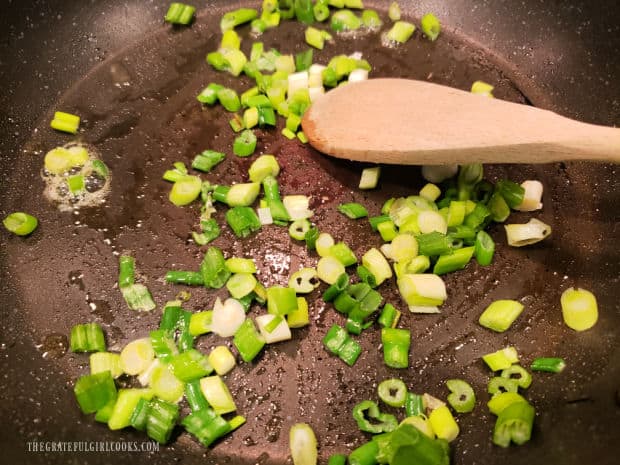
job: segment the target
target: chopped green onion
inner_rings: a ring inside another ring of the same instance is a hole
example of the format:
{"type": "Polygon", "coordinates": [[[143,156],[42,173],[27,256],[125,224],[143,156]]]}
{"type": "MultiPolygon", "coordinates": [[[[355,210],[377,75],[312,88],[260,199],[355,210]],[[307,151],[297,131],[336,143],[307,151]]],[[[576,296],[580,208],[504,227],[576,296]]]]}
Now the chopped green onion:
{"type": "Polygon", "coordinates": [[[329,252],[329,256],[333,257],[337,259],[346,267],[357,263],[357,259],[355,255],[349,247],[344,242],[340,242],[335,244],[330,248],[329,252]]]}
{"type": "Polygon", "coordinates": [[[508,348],[501,349],[497,351],[483,356],[483,359],[492,371],[498,371],[503,370],[509,367],[514,363],[517,363],[519,360],[518,355],[514,347],[506,347],[508,348]]]}
{"type": "Polygon", "coordinates": [[[225,13],[222,17],[220,23],[221,32],[225,32],[234,28],[240,25],[251,21],[258,17],[258,11],[254,9],[248,8],[241,8],[225,13]]]}
{"type": "Polygon", "coordinates": [[[69,190],[72,194],[76,195],[84,191],[85,187],[85,179],[83,175],[76,175],[72,176],[69,176],[66,180],[69,190]]]}
{"type": "Polygon", "coordinates": [[[501,447],[508,447],[511,441],[519,445],[521,445],[530,440],[535,414],[535,409],[528,402],[515,402],[506,407],[498,416],[494,429],[493,436],[493,443],[501,447]]]}
{"type": "Polygon", "coordinates": [[[191,176],[187,175],[177,180],[173,185],[169,194],[169,200],[177,206],[184,206],[194,201],[200,195],[202,187],[202,182],[200,178],[196,176],[191,176]]]}
{"type": "Polygon", "coordinates": [[[369,222],[373,231],[377,231],[378,229],[379,224],[390,221],[391,222],[390,216],[388,215],[380,215],[382,216],[369,217],[369,222]]]}
{"type": "Polygon", "coordinates": [[[226,260],[225,263],[226,266],[231,273],[256,273],[257,271],[256,265],[253,259],[248,259],[236,257],[233,257],[226,260]]]}
{"type": "Polygon", "coordinates": [[[141,374],[146,371],[153,361],[155,354],[151,343],[150,338],[141,338],[133,341],[127,344],[120,353],[120,361],[123,372],[131,376],[141,374]]]}
{"type": "Polygon", "coordinates": [[[226,284],[227,289],[233,298],[239,299],[251,293],[256,285],[257,281],[253,274],[249,273],[234,273],[229,279],[226,284]]]}
{"type": "Polygon", "coordinates": [[[256,317],[256,323],[261,334],[267,344],[270,344],[287,340],[291,340],[292,336],[290,329],[285,319],[281,315],[267,314],[256,317]]]}
{"type": "Polygon", "coordinates": [[[257,140],[256,135],[250,130],[245,130],[235,139],[233,147],[233,151],[237,156],[241,157],[245,157],[249,156],[253,154],[256,148],[257,140]]]}
{"type": "Polygon", "coordinates": [[[231,429],[231,431],[233,431],[237,429],[247,422],[246,418],[240,415],[237,415],[234,417],[228,422],[231,429]]]}
{"type": "Polygon", "coordinates": [[[118,392],[118,397],[108,421],[108,427],[112,430],[118,430],[130,426],[132,415],[141,399],[150,400],[154,394],[151,389],[120,389],[118,392]]]}
{"type": "Polygon", "coordinates": [[[168,442],[179,416],[179,407],[176,405],[161,399],[153,399],[149,404],[148,415],[146,423],[146,427],[147,435],[159,443],[164,444],[168,442]]]}
{"type": "Polygon", "coordinates": [[[352,411],[352,415],[356,422],[360,430],[374,434],[383,433],[387,433],[393,431],[399,426],[395,416],[393,415],[381,412],[378,406],[374,401],[366,400],[355,405],[352,411]]]}
{"type": "Polygon", "coordinates": [[[214,83],[210,83],[207,87],[202,90],[200,94],[196,97],[198,101],[204,104],[213,105],[218,102],[218,92],[224,89],[224,86],[214,83]]]}
{"type": "Polygon", "coordinates": [[[487,404],[488,407],[491,413],[495,415],[499,415],[505,408],[514,403],[521,402],[527,402],[522,396],[515,392],[502,392],[494,395],[487,404]]]}
{"type": "Polygon", "coordinates": [[[222,37],[220,44],[220,49],[227,49],[225,48],[235,49],[239,50],[241,45],[241,39],[239,35],[235,31],[231,29],[232,30],[227,30],[223,32],[222,37]]]}
{"type": "Polygon", "coordinates": [[[219,298],[217,298],[213,308],[213,316],[211,326],[212,331],[222,337],[228,337],[233,336],[246,319],[246,311],[240,301],[233,298],[226,299],[226,300],[223,304],[219,298]]]}
{"type": "Polygon", "coordinates": [[[435,306],[442,305],[447,298],[446,288],[444,282],[439,276],[431,274],[404,274],[398,278],[397,284],[401,295],[405,301],[409,306],[435,306]]]}
{"type": "Polygon", "coordinates": [[[71,329],[70,348],[72,352],[103,352],[106,350],[106,346],[103,332],[99,324],[95,323],[89,323],[85,324],[80,324],[76,325],[71,329]]]}
{"type": "Polygon", "coordinates": [[[407,417],[420,416],[424,414],[425,410],[423,399],[423,396],[409,392],[408,392],[406,396],[405,405],[405,409],[407,417]]]}
{"type": "Polygon", "coordinates": [[[404,382],[400,379],[392,378],[393,379],[388,379],[381,382],[378,387],[378,396],[383,402],[392,407],[403,407],[405,404],[407,392],[407,388],[404,382]]]}
{"type": "Polygon", "coordinates": [[[251,205],[256,199],[260,191],[260,184],[256,181],[251,183],[241,183],[232,185],[226,195],[226,202],[230,207],[247,206],[251,205]]]}
{"type": "Polygon", "coordinates": [[[21,212],[15,212],[6,216],[3,221],[5,228],[9,231],[20,236],[25,236],[30,234],[37,228],[38,220],[34,216],[21,212]]]}
{"type": "Polygon", "coordinates": [[[226,385],[220,376],[215,375],[200,379],[200,387],[207,401],[217,414],[220,415],[236,411],[236,406],[232,397],[226,385]]]}
{"type": "Polygon", "coordinates": [[[498,192],[494,192],[491,196],[489,200],[487,205],[490,212],[491,219],[496,222],[500,223],[505,221],[509,217],[510,213],[510,209],[503,196],[498,192]]]}
{"type": "Polygon", "coordinates": [[[561,358],[548,358],[544,357],[542,358],[537,358],[533,360],[530,366],[532,371],[541,371],[554,373],[558,373],[564,370],[566,365],[565,361],[561,358]]]}
{"type": "Polygon", "coordinates": [[[359,265],[356,270],[356,272],[361,282],[368,284],[372,288],[377,288],[377,283],[376,278],[364,265],[359,265]]]}
{"type": "Polygon", "coordinates": [[[513,300],[498,300],[491,303],[480,316],[479,320],[479,324],[496,332],[502,332],[506,331],[521,313],[525,307],[520,302],[513,300]]]}
{"type": "Polygon", "coordinates": [[[382,328],[381,333],[381,338],[383,345],[384,361],[387,366],[393,368],[408,368],[408,358],[410,342],[410,331],[405,329],[387,328],[382,328]]]}
{"type": "Polygon", "coordinates": [[[188,5],[180,3],[172,3],[169,8],[165,16],[165,21],[174,24],[187,25],[192,21],[195,11],[195,7],[188,5]]]}
{"type": "Polygon", "coordinates": [[[316,243],[320,234],[318,228],[314,227],[311,227],[306,233],[304,237],[305,243],[306,241],[306,247],[310,250],[315,250],[316,248],[316,243]]]}
{"type": "Polygon", "coordinates": [[[499,180],[496,185],[496,191],[503,197],[510,208],[514,208],[520,205],[523,201],[525,189],[521,186],[512,181],[506,180],[499,180]]]}
{"type": "Polygon", "coordinates": [[[260,220],[252,208],[245,206],[238,206],[233,208],[232,208],[226,212],[226,218],[227,222],[237,237],[241,237],[243,238],[248,236],[254,232],[259,230],[261,226],[260,220]]]}
{"type": "Polygon", "coordinates": [[[291,224],[289,228],[289,234],[293,239],[298,240],[304,240],[306,234],[310,228],[310,222],[306,219],[298,219],[291,224]]]}
{"type": "Polygon", "coordinates": [[[358,187],[364,190],[372,189],[376,188],[378,183],[381,171],[381,166],[376,167],[368,168],[363,169],[360,179],[358,187]]]}
{"type": "Polygon", "coordinates": [[[95,352],[90,355],[89,359],[90,373],[95,374],[106,371],[110,371],[112,378],[118,378],[123,373],[120,356],[119,354],[107,352],[95,352]]]}
{"type": "Polygon", "coordinates": [[[567,326],[576,331],[583,331],[589,329],[595,325],[598,319],[598,308],[596,298],[590,291],[579,288],[576,289],[571,287],[565,290],[561,296],[561,304],[563,320],[567,326]]]}
{"type": "Polygon", "coordinates": [[[56,130],[73,134],[77,133],[80,122],[80,117],[76,115],[58,111],[54,113],[54,117],[50,124],[51,127],[56,130]]]}
{"type": "Polygon", "coordinates": [[[471,93],[484,96],[486,97],[493,98],[492,92],[495,87],[483,81],[475,81],[471,87],[471,93]]]}
{"type": "Polygon", "coordinates": [[[276,159],[273,155],[262,155],[253,162],[248,171],[250,180],[251,182],[260,183],[264,181],[269,176],[277,177],[281,169],[276,159]]]}
{"type": "Polygon", "coordinates": [[[175,377],[184,382],[190,382],[209,374],[214,370],[205,356],[195,349],[191,349],[175,356],[173,356],[170,361],[170,366],[175,377]]]}
{"type": "Polygon", "coordinates": [[[317,264],[317,274],[320,279],[328,284],[334,284],[343,273],[345,273],[345,266],[340,260],[335,257],[331,256],[327,256],[320,259],[317,264]]]}
{"type": "Polygon", "coordinates": [[[190,286],[200,286],[204,285],[203,275],[200,272],[171,270],[166,273],[165,278],[166,282],[176,284],[182,284],[190,286]]]}
{"type": "Polygon", "coordinates": [[[368,216],[368,212],[366,208],[362,204],[352,202],[350,203],[340,204],[337,209],[351,219],[358,219],[363,218],[368,216]]]}
{"type": "Polygon", "coordinates": [[[230,276],[230,272],[226,266],[226,263],[222,251],[216,247],[209,247],[205,253],[200,269],[202,274],[205,287],[209,288],[218,289],[224,285],[230,276]]]}
{"type": "Polygon", "coordinates": [[[422,31],[431,41],[435,41],[439,35],[441,28],[440,22],[435,15],[431,13],[427,13],[420,19],[420,24],[422,31]]]}
{"type": "Polygon", "coordinates": [[[232,370],[236,364],[236,361],[234,356],[231,352],[226,346],[221,345],[216,347],[209,353],[208,360],[209,364],[213,367],[218,375],[222,376],[226,374],[232,370]]]}
{"type": "Polygon", "coordinates": [[[390,266],[383,254],[377,248],[371,248],[362,256],[362,264],[375,276],[377,285],[379,285],[387,279],[391,278],[393,274],[390,266]]]}
{"type": "Polygon", "coordinates": [[[192,168],[205,172],[209,172],[218,164],[225,159],[225,153],[218,152],[211,150],[206,150],[201,153],[197,155],[194,159],[192,163],[192,168]]]}
{"type": "Polygon", "coordinates": [[[386,37],[391,42],[403,43],[407,42],[412,35],[415,30],[415,26],[411,23],[399,20],[395,22],[391,29],[387,32],[386,37]]]}
{"type": "Polygon", "coordinates": [[[165,180],[174,183],[188,175],[188,171],[184,163],[180,162],[176,162],[174,165],[174,169],[165,171],[162,177],[165,180]]]}
{"type": "Polygon", "coordinates": [[[303,297],[297,297],[297,309],[289,313],[286,317],[287,323],[290,328],[300,328],[309,325],[309,316],[308,305],[307,300],[303,297]]]}
{"type": "Polygon", "coordinates": [[[438,438],[443,439],[449,442],[453,441],[459,435],[459,427],[448,407],[445,405],[432,410],[428,417],[432,429],[438,438]]]}
{"type": "Polygon", "coordinates": [[[202,311],[204,312],[193,313],[190,318],[189,331],[190,335],[197,336],[211,332],[211,328],[213,312],[211,311],[202,311]]]}
{"type": "MultiPolygon", "coordinates": [[[[289,445],[293,462],[293,465],[316,465],[318,456],[317,443],[316,437],[311,427],[305,423],[296,423],[290,428],[289,435],[289,445]]],[[[312,3],[308,0],[307,0],[310,5],[312,3]]]]}
{"type": "Polygon", "coordinates": [[[486,266],[491,264],[495,250],[495,244],[493,240],[489,234],[481,230],[476,235],[474,250],[474,254],[478,263],[482,266],[486,266]]]}
{"type": "Polygon", "coordinates": [[[419,229],[422,234],[427,234],[437,232],[445,235],[447,232],[448,224],[445,218],[438,212],[430,210],[424,210],[419,213],[417,218],[417,222],[419,229]]]}
{"type": "Polygon", "coordinates": [[[384,307],[377,321],[384,328],[395,328],[401,316],[401,312],[391,305],[392,304],[387,303],[384,307]]]}
{"type": "Polygon", "coordinates": [[[418,243],[418,252],[420,255],[424,255],[428,257],[448,254],[451,250],[451,242],[447,236],[439,232],[434,231],[429,233],[417,235],[416,239],[418,243]]]}
{"type": "Polygon", "coordinates": [[[244,361],[249,363],[255,358],[265,345],[265,340],[256,329],[252,320],[248,318],[242,324],[234,335],[233,343],[239,352],[240,355],[244,361]]]}
{"type": "Polygon", "coordinates": [[[312,48],[300,53],[295,56],[296,70],[298,72],[305,71],[309,69],[312,64],[313,54],[312,48]]]}
{"type": "Polygon", "coordinates": [[[374,10],[367,9],[362,12],[362,22],[365,27],[372,30],[380,28],[383,24],[377,12],[374,10]]]}
{"type": "Polygon", "coordinates": [[[74,389],[75,396],[82,412],[86,414],[93,413],[107,405],[112,400],[116,398],[117,394],[116,387],[113,379],[109,371],[105,371],[100,373],[81,376],[76,382],[74,389]]]}
{"type": "Polygon", "coordinates": [[[377,441],[370,441],[352,451],[348,458],[349,464],[352,465],[375,465],[378,463],[376,457],[379,451],[379,447],[377,441]]]}
{"type": "Polygon", "coordinates": [[[185,388],[185,396],[192,411],[195,411],[210,408],[200,388],[200,380],[195,380],[190,382],[186,383],[185,388]]]}
{"type": "Polygon", "coordinates": [[[395,1],[393,1],[390,5],[388,9],[388,17],[389,17],[391,21],[395,22],[400,20],[401,18],[401,10],[399,4],[395,1]]]}
{"type": "Polygon", "coordinates": [[[440,256],[433,269],[433,273],[440,275],[444,274],[464,268],[471,259],[474,253],[475,247],[466,247],[454,251],[452,254],[440,256]]]}
{"type": "Polygon", "coordinates": [[[149,399],[141,398],[135,408],[132,414],[130,419],[130,423],[132,427],[139,431],[145,431],[149,413],[149,399]]]}
{"type": "Polygon", "coordinates": [[[178,354],[178,349],[174,343],[174,340],[168,332],[163,330],[150,331],[150,339],[152,348],[157,358],[164,362],[171,361],[172,357],[178,354]]]}
{"type": "Polygon", "coordinates": [[[286,315],[294,311],[297,307],[297,299],[295,289],[289,287],[273,286],[267,289],[267,297],[268,313],[275,315],[286,315]]]}
{"type": "Polygon", "coordinates": [[[152,298],[151,294],[147,287],[141,284],[133,284],[126,287],[121,288],[121,292],[126,303],[131,310],[142,311],[150,311],[157,307],[152,298]]]}
{"type": "Polygon", "coordinates": [[[476,401],[475,394],[471,386],[466,381],[459,379],[451,379],[446,381],[446,385],[451,392],[447,398],[448,402],[457,413],[464,413],[470,412],[473,410],[476,401]]]}
{"type": "Polygon", "coordinates": [[[119,259],[119,274],[118,283],[120,288],[124,288],[133,285],[135,281],[135,260],[132,256],[126,255],[121,255],[119,259]]]}
{"type": "Polygon", "coordinates": [[[542,205],[541,201],[543,193],[543,186],[541,182],[534,180],[526,180],[520,185],[524,189],[524,193],[522,202],[514,207],[515,210],[528,212],[538,210],[542,208],[542,205]]]}
{"type": "Polygon", "coordinates": [[[342,454],[334,454],[330,456],[328,461],[328,465],[346,465],[347,457],[346,455],[342,454]]]}
{"type": "Polygon", "coordinates": [[[342,273],[333,284],[330,285],[326,290],[323,295],[323,300],[326,302],[330,302],[335,299],[338,295],[348,287],[349,283],[349,277],[346,273],[342,273]]]}
{"type": "Polygon", "coordinates": [[[344,9],[333,13],[331,19],[331,28],[336,31],[339,32],[352,30],[356,30],[360,28],[362,24],[361,19],[355,15],[352,11],[344,9]]]}
{"type": "Polygon", "coordinates": [[[516,381],[519,387],[526,389],[531,385],[532,379],[531,374],[527,372],[524,368],[517,364],[514,364],[509,367],[505,369],[501,372],[501,377],[509,379],[516,381]],[[517,378],[516,378],[512,375],[517,375],[517,378]]]}
{"type": "Polygon", "coordinates": [[[208,447],[214,442],[231,431],[232,427],[226,420],[219,415],[211,408],[207,407],[199,410],[195,410],[189,415],[184,418],[181,423],[187,431],[196,437],[203,446],[208,447]]]}
{"type": "Polygon", "coordinates": [[[506,233],[508,244],[515,247],[519,247],[536,243],[541,241],[550,235],[552,231],[551,227],[543,222],[533,218],[527,223],[523,224],[509,224],[504,226],[506,233]]]}
{"type": "Polygon", "coordinates": [[[385,242],[389,242],[393,240],[398,234],[398,230],[397,230],[395,225],[390,219],[389,221],[381,222],[377,225],[377,229],[380,233],[381,237],[385,242]]]}
{"type": "Polygon", "coordinates": [[[289,288],[294,289],[296,293],[300,294],[305,294],[311,292],[319,286],[320,282],[319,283],[316,269],[312,268],[302,268],[302,269],[292,274],[289,280],[288,284],[289,288]]]}

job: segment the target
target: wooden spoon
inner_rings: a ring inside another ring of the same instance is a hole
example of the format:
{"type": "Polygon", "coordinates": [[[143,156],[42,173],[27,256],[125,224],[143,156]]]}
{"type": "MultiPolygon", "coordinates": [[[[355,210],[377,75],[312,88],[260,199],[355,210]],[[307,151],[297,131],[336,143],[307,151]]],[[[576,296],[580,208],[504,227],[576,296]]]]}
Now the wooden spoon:
{"type": "Polygon", "coordinates": [[[398,79],[373,79],[345,85],[329,92],[314,102],[304,116],[302,122],[303,130],[312,145],[321,152],[340,158],[378,163],[432,165],[473,163],[540,163],[575,160],[592,160],[620,163],[620,129],[583,123],[560,116],[552,112],[473,94],[452,88],[421,81],[398,79]]]}

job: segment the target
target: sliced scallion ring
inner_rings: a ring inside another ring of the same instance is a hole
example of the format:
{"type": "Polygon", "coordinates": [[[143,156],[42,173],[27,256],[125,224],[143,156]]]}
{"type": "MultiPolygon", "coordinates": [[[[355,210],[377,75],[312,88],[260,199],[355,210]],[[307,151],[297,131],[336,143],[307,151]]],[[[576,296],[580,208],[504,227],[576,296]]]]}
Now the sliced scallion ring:
{"type": "Polygon", "coordinates": [[[404,382],[399,379],[394,378],[385,380],[378,385],[378,397],[386,404],[393,407],[404,407],[407,394],[407,388],[404,382]]]}

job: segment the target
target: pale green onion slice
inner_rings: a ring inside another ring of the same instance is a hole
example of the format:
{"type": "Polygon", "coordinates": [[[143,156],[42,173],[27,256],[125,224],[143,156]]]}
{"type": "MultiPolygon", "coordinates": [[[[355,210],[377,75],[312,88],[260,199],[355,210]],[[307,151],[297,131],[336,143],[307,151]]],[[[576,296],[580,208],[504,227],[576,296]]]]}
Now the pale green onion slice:
{"type": "Polygon", "coordinates": [[[91,354],[89,358],[90,374],[97,374],[106,371],[110,371],[111,376],[114,378],[118,378],[123,372],[121,364],[120,355],[116,353],[104,352],[97,352],[91,354]]]}
{"type": "Polygon", "coordinates": [[[418,243],[413,235],[405,233],[406,234],[399,234],[393,238],[391,242],[390,253],[392,259],[399,263],[404,262],[408,262],[418,255],[418,243]]]}
{"type": "Polygon", "coordinates": [[[436,306],[409,305],[408,308],[411,313],[424,314],[436,314],[440,313],[440,309],[436,306]]]}
{"type": "Polygon", "coordinates": [[[402,297],[409,306],[440,306],[447,298],[447,294],[445,284],[439,276],[432,274],[404,274],[398,280],[398,287],[402,297]]]}
{"type": "Polygon", "coordinates": [[[169,200],[174,204],[178,206],[183,206],[192,202],[201,194],[202,182],[200,178],[196,176],[185,176],[173,184],[169,196],[169,200]]]}
{"type": "Polygon", "coordinates": [[[520,302],[513,300],[498,300],[491,303],[480,316],[479,323],[483,326],[497,332],[502,332],[506,331],[521,313],[525,307],[520,302]]]}
{"type": "Polygon", "coordinates": [[[219,415],[236,411],[236,406],[228,388],[220,376],[215,375],[200,379],[200,384],[201,390],[206,399],[209,404],[215,411],[219,415]]]}
{"type": "Polygon", "coordinates": [[[432,183],[438,184],[444,181],[453,177],[457,174],[458,170],[458,165],[423,165],[421,172],[424,179],[432,183]]]}
{"type": "Polygon", "coordinates": [[[292,274],[288,282],[288,286],[294,289],[297,294],[305,294],[311,292],[318,287],[320,283],[318,277],[316,269],[312,268],[302,268],[302,269],[292,274]]]}
{"type": "Polygon", "coordinates": [[[399,43],[403,43],[407,42],[412,35],[415,30],[415,26],[411,23],[404,21],[400,21],[395,22],[391,29],[387,32],[386,37],[389,41],[399,43]]]}
{"type": "Polygon", "coordinates": [[[256,285],[257,281],[253,274],[249,273],[236,273],[231,276],[226,283],[226,286],[232,297],[236,299],[240,299],[252,292],[256,285]]]}
{"type": "Polygon", "coordinates": [[[376,280],[377,286],[384,282],[387,279],[391,278],[393,274],[390,266],[384,255],[376,248],[371,248],[362,256],[362,264],[375,276],[376,280]]]}
{"type": "Polygon", "coordinates": [[[561,298],[561,305],[563,318],[566,325],[577,331],[581,331],[589,329],[595,325],[598,319],[598,308],[596,298],[590,291],[579,288],[569,288],[562,293],[561,298]]]}
{"type": "Polygon", "coordinates": [[[543,192],[543,185],[540,181],[534,180],[526,180],[520,185],[523,187],[524,191],[523,201],[518,205],[514,207],[515,210],[529,212],[542,209],[543,204],[541,203],[543,192]]]}
{"type": "Polygon", "coordinates": [[[508,348],[501,349],[497,351],[483,356],[483,359],[492,371],[496,371],[503,370],[510,367],[513,364],[518,362],[519,358],[516,349],[513,347],[506,347],[508,348]]]}
{"type": "Polygon", "coordinates": [[[395,1],[390,4],[388,11],[388,17],[389,17],[391,21],[395,22],[400,20],[401,18],[401,10],[399,4],[395,1]]]}
{"type": "Polygon", "coordinates": [[[150,365],[155,357],[155,354],[151,344],[150,338],[141,338],[133,341],[127,344],[120,354],[120,361],[123,372],[130,375],[138,375],[145,371],[150,365]]]}
{"type": "Polygon", "coordinates": [[[149,385],[156,397],[174,403],[178,402],[183,398],[185,384],[177,378],[175,377],[168,364],[161,364],[153,369],[149,385]]]}
{"type": "Polygon", "coordinates": [[[432,428],[436,436],[449,442],[453,441],[459,435],[459,428],[451,412],[447,406],[444,405],[431,411],[428,418],[432,428]]]}
{"type": "Polygon", "coordinates": [[[215,333],[222,337],[228,337],[233,336],[246,318],[245,312],[240,302],[231,298],[227,299],[223,304],[218,297],[214,305],[212,317],[211,330],[215,333]]]}
{"type": "Polygon", "coordinates": [[[420,190],[419,195],[423,197],[432,202],[434,202],[440,197],[441,193],[441,189],[436,185],[432,183],[428,183],[420,190]]]}
{"type": "Polygon", "coordinates": [[[417,416],[411,416],[404,419],[399,425],[408,424],[413,426],[428,437],[432,439],[436,437],[428,418],[422,415],[417,416]]]}
{"type": "Polygon", "coordinates": [[[494,97],[492,93],[494,86],[491,85],[482,81],[475,81],[471,87],[471,93],[487,97],[492,98],[494,97]]]}
{"type": "Polygon", "coordinates": [[[277,177],[280,171],[280,167],[274,155],[265,154],[258,157],[251,165],[248,171],[250,181],[257,183],[261,182],[268,176],[272,176],[277,177]]]}
{"type": "Polygon", "coordinates": [[[330,255],[331,248],[335,243],[333,237],[328,233],[321,233],[316,241],[316,248],[318,255],[322,257],[326,257],[330,255]]]}
{"type": "Polygon", "coordinates": [[[233,273],[256,273],[257,271],[256,265],[253,259],[234,257],[230,257],[232,258],[227,259],[225,263],[227,268],[233,273]]]}
{"type": "Polygon", "coordinates": [[[439,213],[431,210],[427,210],[419,213],[418,218],[418,226],[422,234],[430,233],[435,231],[446,235],[448,226],[446,219],[439,213]]]}
{"type": "Polygon", "coordinates": [[[298,423],[291,427],[289,435],[289,441],[292,459],[294,465],[316,465],[318,458],[317,442],[316,437],[311,427],[305,423],[298,423]]]}
{"type": "Polygon", "coordinates": [[[309,197],[302,195],[290,195],[288,196],[284,196],[283,203],[292,221],[310,218],[313,213],[309,208],[309,197]]]}
{"type": "MultiPolygon", "coordinates": [[[[320,279],[328,284],[334,284],[337,280],[339,276],[345,273],[345,266],[336,258],[332,256],[326,256],[321,258],[318,262],[317,267],[317,274],[320,279]]],[[[317,241],[318,244],[318,238],[317,241]]]]}
{"type": "Polygon", "coordinates": [[[365,190],[368,189],[373,189],[377,186],[381,171],[381,167],[377,166],[378,167],[365,168],[362,172],[358,188],[365,190]]]}
{"type": "Polygon", "coordinates": [[[538,219],[532,218],[528,223],[522,224],[509,224],[504,226],[506,232],[508,244],[515,247],[520,247],[536,243],[541,241],[550,235],[552,231],[551,227],[538,219]]]}
{"type": "Polygon", "coordinates": [[[256,323],[261,334],[265,340],[266,343],[270,344],[287,340],[291,340],[292,336],[291,332],[286,320],[281,315],[267,314],[256,316],[256,323]],[[275,325],[270,327],[272,323],[275,325]]]}
{"type": "Polygon", "coordinates": [[[234,356],[231,352],[226,346],[221,345],[216,347],[210,352],[208,356],[208,360],[209,364],[213,367],[218,375],[222,376],[226,374],[232,370],[236,366],[236,361],[234,356]]]}

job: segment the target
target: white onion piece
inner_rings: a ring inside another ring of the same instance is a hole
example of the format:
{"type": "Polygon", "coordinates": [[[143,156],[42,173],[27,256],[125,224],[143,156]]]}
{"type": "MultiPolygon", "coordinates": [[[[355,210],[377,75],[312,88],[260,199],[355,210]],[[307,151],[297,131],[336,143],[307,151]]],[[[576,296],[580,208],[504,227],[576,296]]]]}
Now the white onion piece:
{"type": "Polygon", "coordinates": [[[528,223],[522,224],[509,224],[504,226],[506,231],[508,244],[515,247],[519,247],[536,243],[543,240],[551,234],[552,230],[550,226],[539,220],[532,218],[528,223]]]}
{"type": "Polygon", "coordinates": [[[542,209],[543,184],[539,181],[535,180],[526,180],[520,185],[525,189],[523,200],[519,205],[514,208],[515,210],[529,212],[542,209]]]}
{"type": "Polygon", "coordinates": [[[218,297],[214,305],[211,328],[213,332],[222,337],[228,337],[233,336],[244,321],[246,317],[243,307],[239,301],[231,298],[227,299],[223,304],[218,297]]]}

